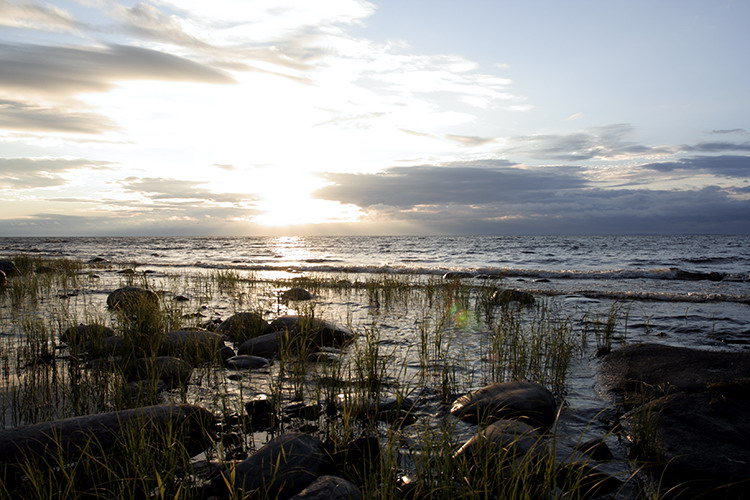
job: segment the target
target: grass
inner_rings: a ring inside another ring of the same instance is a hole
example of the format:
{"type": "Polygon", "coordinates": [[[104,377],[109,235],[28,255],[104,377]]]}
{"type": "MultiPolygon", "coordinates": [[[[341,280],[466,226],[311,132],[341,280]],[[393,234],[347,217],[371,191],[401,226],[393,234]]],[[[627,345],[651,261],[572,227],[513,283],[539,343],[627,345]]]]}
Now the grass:
{"type": "MultiPolygon", "coordinates": [[[[566,392],[566,378],[570,365],[583,354],[582,333],[552,302],[542,301],[528,308],[512,302],[499,307],[492,302],[493,286],[402,275],[342,276],[315,275],[273,280],[229,270],[180,275],[119,274],[110,267],[88,267],[79,262],[14,256],[20,272],[0,292],[0,362],[3,371],[0,410],[7,427],[134,407],[153,402],[193,403],[209,409],[222,423],[206,459],[225,463],[254,450],[267,437],[303,426],[328,441],[335,454],[346,452],[357,438],[374,437],[382,448],[374,460],[341,464],[344,473],[359,485],[365,498],[401,499],[407,489],[414,498],[528,498],[555,494],[564,483],[574,499],[584,479],[561,479],[550,449],[524,459],[511,458],[509,449],[494,450],[480,465],[460,462],[452,456],[468,435],[466,425],[447,415],[447,405],[458,395],[494,381],[531,380],[549,387],[562,400],[566,392]],[[271,368],[242,373],[228,372],[217,358],[196,361],[190,385],[161,392],[154,372],[134,395],[129,392],[128,368],[138,358],[155,358],[162,337],[172,329],[203,326],[214,317],[225,318],[238,311],[255,311],[268,319],[287,313],[338,321],[357,333],[353,344],[331,355],[330,362],[311,362],[308,357],[317,350],[308,344],[287,343],[271,368]],[[83,349],[60,346],[59,333],[80,323],[110,326],[124,339],[124,351],[97,360],[93,368],[83,349]],[[322,408],[318,419],[279,418],[275,427],[263,432],[247,432],[244,403],[259,392],[269,394],[275,402],[274,413],[281,417],[286,406],[295,401],[322,408]],[[158,291],[160,304],[139,303],[129,310],[111,311],[105,306],[105,292],[127,284],[158,291]],[[303,286],[321,299],[305,303],[280,303],[279,290],[303,286]],[[431,410],[421,412],[414,425],[407,424],[416,394],[431,410]],[[379,419],[380,406],[387,398],[397,402],[396,418],[379,419]],[[401,477],[414,478],[415,483],[397,485],[401,477]],[[189,301],[173,300],[181,294],[189,301]]],[[[134,431],[124,440],[117,456],[93,444],[71,463],[61,458],[51,467],[40,467],[30,458],[24,465],[21,484],[2,486],[0,497],[35,498],[94,498],[99,495],[126,498],[203,498],[206,477],[168,431],[147,437],[134,431]]],[[[617,328],[617,311],[613,310],[596,341],[609,342],[617,328]]]]}

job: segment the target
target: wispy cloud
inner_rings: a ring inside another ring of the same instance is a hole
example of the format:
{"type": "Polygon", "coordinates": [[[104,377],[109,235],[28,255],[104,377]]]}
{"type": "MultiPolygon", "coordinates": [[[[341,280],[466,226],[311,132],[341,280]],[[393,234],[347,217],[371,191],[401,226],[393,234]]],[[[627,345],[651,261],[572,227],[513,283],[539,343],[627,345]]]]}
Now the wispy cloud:
{"type": "Polygon", "coordinates": [[[61,174],[69,173],[77,170],[88,169],[98,170],[111,168],[111,162],[82,159],[36,158],[0,158],[0,188],[25,189],[30,189],[65,185],[67,181],[61,174]]]}

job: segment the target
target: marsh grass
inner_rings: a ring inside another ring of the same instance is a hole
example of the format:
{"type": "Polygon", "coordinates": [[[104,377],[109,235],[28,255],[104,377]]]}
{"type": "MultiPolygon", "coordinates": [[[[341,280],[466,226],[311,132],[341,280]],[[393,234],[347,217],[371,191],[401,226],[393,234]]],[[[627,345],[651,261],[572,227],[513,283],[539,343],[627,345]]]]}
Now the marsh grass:
{"type": "MultiPolygon", "coordinates": [[[[542,301],[528,308],[511,303],[499,307],[492,301],[493,285],[388,274],[359,277],[314,275],[274,280],[228,270],[185,275],[153,276],[137,273],[94,279],[80,263],[53,261],[52,271],[36,272],[46,261],[23,257],[15,258],[22,275],[12,278],[0,296],[0,330],[10,334],[0,339],[4,389],[12,396],[0,400],[8,427],[165,401],[193,403],[209,408],[223,423],[223,430],[206,456],[230,463],[229,451],[252,452],[262,440],[300,423],[281,419],[268,433],[246,434],[240,445],[222,445],[227,434],[240,432],[245,400],[259,393],[269,393],[277,416],[290,401],[319,405],[323,410],[313,426],[335,451],[346,450],[354,440],[372,436],[380,442],[380,454],[364,465],[343,464],[344,473],[361,487],[364,498],[396,499],[405,493],[395,485],[401,476],[417,478],[409,488],[414,498],[536,498],[556,495],[562,483],[548,449],[527,458],[510,457],[510,450],[495,450],[477,465],[455,460],[459,422],[448,415],[446,406],[456,395],[493,381],[530,380],[547,385],[558,397],[565,394],[567,373],[573,359],[582,353],[581,336],[553,303],[542,301]],[[273,366],[229,380],[219,358],[196,361],[190,386],[161,391],[154,372],[132,393],[127,372],[138,357],[155,358],[162,337],[171,330],[201,323],[189,314],[203,307],[225,313],[245,311],[279,315],[293,311],[310,320],[337,315],[357,334],[353,343],[327,362],[311,362],[309,358],[318,348],[310,342],[286,340],[273,366]],[[110,326],[125,339],[124,352],[106,353],[93,365],[86,348],[59,345],[60,332],[81,322],[110,326]],[[133,284],[162,292],[158,305],[142,302],[127,310],[107,310],[100,290],[133,284]],[[377,417],[381,403],[390,397],[406,415],[414,410],[411,395],[429,387],[432,417],[420,414],[416,425],[406,425],[401,417],[386,421],[377,417]],[[278,301],[278,291],[300,285],[323,299],[305,303],[284,304],[278,301]],[[171,298],[185,292],[189,301],[177,303],[171,298]],[[345,310],[338,303],[356,304],[345,310]]],[[[201,479],[194,471],[192,462],[170,433],[148,437],[133,431],[116,455],[96,448],[96,442],[71,464],[59,459],[54,467],[36,467],[32,459],[25,466],[25,478],[21,486],[0,490],[0,497],[39,498],[202,498],[201,479]]],[[[607,320],[600,338],[616,338],[618,308],[607,320]]],[[[575,484],[566,484],[566,491],[576,491],[575,484]]]]}

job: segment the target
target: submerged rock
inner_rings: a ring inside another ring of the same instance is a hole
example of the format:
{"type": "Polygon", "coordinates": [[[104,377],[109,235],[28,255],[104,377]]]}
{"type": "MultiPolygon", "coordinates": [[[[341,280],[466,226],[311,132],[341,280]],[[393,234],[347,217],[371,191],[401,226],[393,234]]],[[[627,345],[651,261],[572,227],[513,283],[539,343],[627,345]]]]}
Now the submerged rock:
{"type": "Polygon", "coordinates": [[[469,461],[480,460],[502,461],[526,454],[540,446],[542,441],[541,434],[533,427],[519,420],[501,419],[491,424],[471,438],[454,454],[455,458],[469,461]]]}
{"type": "Polygon", "coordinates": [[[212,481],[213,488],[226,490],[226,485],[230,484],[246,498],[265,498],[288,499],[299,493],[319,477],[331,473],[335,465],[320,440],[311,435],[296,432],[284,434],[270,441],[254,454],[212,481]]]}
{"type": "Polygon", "coordinates": [[[0,270],[0,287],[5,285],[7,281],[6,273],[4,271],[0,270]]]}
{"type": "Polygon", "coordinates": [[[186,362],[179,358],[168,356],[161,356],[154,358],[141,358],[136,361],[133,367],[128,374],[130,380],[155,379],[162,381],[167,389],[172,389],[178,387],[183,387],[187,385],[193,373],[193,368],[186,362]]]}
{"type": "Polygon", "coordinates": [[[163,338],[159,347],[159,355],[178,357],[192,363],[198,363],[211,361],[215,361],[221,359],[221,351],[224,346],[224,341],[221,335],[204,330],[178,330],[168,332],[163,338]]]}
{"type": "Polygon", "coordinates": [[[85,342],[98,342],[105,338],[111,337],[115,335],[114,329],[102,325],[94,324],[79,324],[81,325],[71,327],[67,329],[61,334],[60,339],[63,342],[69,345],[79,345],[85,342]]]}
{"type": "Polygon", "coordinates": [[[512,302],[516,302],[522,305],[530,305],[534,304],[535,300],[534,296],[530,293],[522,290],[506,289],[502,290],[498,290],[494,292],[491,299],[494,304],[501,305],[506,305],[512,302]]]}
{"type": "Polygon", "coordinates": [[[7,277],[11,277],[16,275],[20,273],[17,267],[13,261],[5,259],[0,260],[0,269],[7,277]]]}
{"type": "Polygon", "coordinates": [[[251,355],[238,355],[225,360],[226,368],[235,369],[246,369],[250,370],[265,367],[269,365],[270,361],[263,357],[251,355]]]}
{"type": "Polygon", "coordinates": [[[460,419],[475,423],[480,423],[502,418],[507,418],[523,420],[533,426],[546,429],[552,426],[556,417],[556,402],[551,392],[542,385],[530,382],[518,381],[514,382],[496,383],[487,386],[458,398],[452,405],[451,413],[460,419]]]}
{"type": "Polygon", "coordinates": [[[235,342],[241,342],[270,332],[268,322],[264,320],[260,314],[253,312],[241,312],[233,315],[228,318],[219,325],[216,331],[224,336],[228,339],[235,342]]]}
{"type": "Polygon", "coordinates": [[[281,295],[281,300],[286,300],[303,301],[310,300],[314,297],[310,292],[302,288],[293,288],[284,291],[281,295]]]}
{"type": "Polygon", "coordinates": [[[353,333],[346,328],[327,321],[316,318],[301,316],[288,315],[280,317],[271,322],[271,328],[275,331],[286,331],[296,334],[292,337],[300,343],[309,342],[315,347],[332,346],[342,346],[351,342],[354,338],[353,333]]]}
{"type": "Polygon", "coordinates": [[[285,344],[291,336],[288,332],[282,331],[278,331],[256,337],[243,342],[238,349],[238,355],[251,355],[270,359],[277,358],[285,344]]]}
{"type": "Polygon", "coordinates": [[[151,290],[143,288],[131,286],[127,286],[118,289],[109,294],[107,298],[107,305],[113,309],[120,309],[129,312],[145,307],[158,307],[159,303],[159,298],[157,294],[151,290]]]}
{"type": "Polygon", "coordinates": [[[297,495],[293,496],[291,500],[357,500],[361,499],[361,494],[358,488],[354,484],[347,480],[340,477],[328,475],[324,475],[319,477],[297,495]]]}

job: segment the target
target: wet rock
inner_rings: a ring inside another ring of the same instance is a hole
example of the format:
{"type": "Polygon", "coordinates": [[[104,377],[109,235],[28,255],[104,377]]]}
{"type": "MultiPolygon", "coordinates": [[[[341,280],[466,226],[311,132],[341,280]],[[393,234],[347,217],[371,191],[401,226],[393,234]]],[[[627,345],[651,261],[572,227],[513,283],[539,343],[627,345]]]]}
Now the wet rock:
{"type": "Polygon", "coordinates": [[[354,484],[347,480],[336,476],[326,475],[319,477],[314,481],[300,493],[292,497],[292,500],[358,500],[362,498],[359,490],[354,484]]]}
{"type": "Polygon", "coordinates": [[[301,402],[292,403],[286,406],[283,411],[285,416],[293,418],[298,418],[313,421],[318,419],[322,412],[320,405],[314,403],[310,404],[299,401],[301,402]]]}
{"type": "Polygon", "coordinates": [[[91,259],[86,262],[96,264],[101,263],[106,263],[110,262],[106,259],[101,257],[95,257],[91,259]]]}
{"type": "Polygon", "coordinates": [[[495,383],[487,386],[458,398],[452,405],[451,413],[460,419],[473,423],[486,422],[501,418],[519,419],[533,426],[547,429],[554,423],[556,416],[556,402],[551,392],[542,385],[530,382],[517,381],[515,382],[495,383]]]}
{"type": "Polygon", "coordinates": [[[696,281],[722,281],[726,276],[725,274],[717,272],[699,272],[685,271],[678,268],[671,268],[673,279],[679,280],[696,281]]]}
{"type": "Polygon", "coordinates": [[[114,336],[106,337],[92,341],[86,341],[81,344],[81,348],[86,352],[89,357],[122,355],[127,353],[129,346],[124,337],[115,335],[114,336]]]}
{"type": "Polygon", "coordinates": [[[314,297],[310,292],[302,288],[293,288],[284,291],[281,295],[281,300],[286,300],[303,301],[310,300],[314,297]]]}
{"type": "Polygon", "coordinates": [[[224,346],[224,342],[222,336],[216,333],[203,330],[179,330],[168,332],[161,341],[159,348],[159,354],[165,356],[175,356],[191,363],[199,363],[213,361],[221,359],[221,350],[224,346]]]}
{"type": "Polygon", "coordinates": [[[534,296],[530,293],[522,290],[506,289],[502,290],[498,290],[494,292],[491,299],[494,304],[501,305],[506,305],[512,302],[516,302],[522,305],[530,305],[534,304],[535,300],[534,296]]]}
{"type": "Polygon", "coordinates": [[[249,370],[261,368],[268,366],[270,362],[268,359],[262,357],[251,355],[238,355],[225,360],[225,365],[227,368],[241,370],[249,370]]]}
{"type": "Polygon", "coordinates": [[[228,359],[233,357],[237,355],[237,354],[231,347],[224,345],[219,350],[219,355],[222,361],[226,362],[228,359]]]}
{"type": "Polygon", "coordinates": [[[159,299],[157,294],[151,290],[143,288],[131,286],[127,286],[118,289],[109,294],[107,298],[107,305],[113,309],[120,309],[129,312],[137,310],[141,308],[150,307],[158,307],[159,303],[159,299]]]}
{"type": "Polygon", "coordinates": [[[286,433],[272,440],[247,459],[237,464],[232,471],[228,471],[211,481],[214,488],[225,488],[225,484],[230,484],[246,498],[267,498],[288,499],[299,493],[316,479],[331,472],[333,468],[333,463],[320,440],[308,434],[298,433],[286,433]]]}
{"type": "Polygon", "coordinates": [[[139,380],[143,379],[152,380],[156,379],[164,382],[165,388],[170,389],[187,386],[193,372],[193,368],[187,363],[179,358],[167,356],[160,356],[155,358],[141,358],[136,361],[133,367],[128,374],[130,380],[139,380]]]}
{"type": "Polygon", "coordinates": [[[7,277],[11,277],[20,274],[19,270],[13,261],[9,260],[0,260],[0,269],[7,277]]]}
{"type": "Polygon", "coordinates": [[[275,427],[277,421],[276,414],[276,405],[274,399],[270,396],[266,394],[259,394],[254,397],[245,403],[245,410],[250,419],[249,426],[251,430],[259,431],[275,427]]]}
{"type": "Polygon", "coordinates": [[[353,333],[346,328],[324,320],[310,317],[289,315],[280,317],[271,322],[271,328],[275,331],[287,331],[294,334],[294,340],[301,343],[308,341],[315,347],[330,346],[342,346],[351,342],[354,338],[353,333]]]}
{"type": "Polygon", "coordinates": [[[584,442],[576,444],[574,448],[579,451],[598,461],[610,460],[614,458],[613,454],[603,439],[594,438],[584,442]]]}
{"type": "Polygon", "coordinates": [[[103,325],[92,324],[86,325],[81,323],[80,325],[71,327],[67,329],[61,334],[60,339],[63,342],[70,345],[79,345],[85,342],[98,342],[105,338],[114,336],[115,334],[114,330],[103,325]]]}
{"type": "Polygon", "coordinates": [[[0,430],[0,466],[9,474],[21,474],[20,465],[29,460],[37,467],[57,467],[61,464],[78,461],[82,456],[101,456],[114,457],[132,432],[168,436],[172,443],[163,443],[167,446],[182,446],[190,456],[194,456],[208,448],[213,441],[208,431],[216,424],[213,414],[200,407],[192,405],[158,405],[153,406],[71,418],[32,425],[0,430]]]}
{"type": "Polygon", "coordinates": [[[187,296],[181,295],[177,295],[173,298],[177,302],[187,302],[190,300],[187,296]]]}
{"type": "Polygon", "coordinates": [[[6,273],[2,270],[0,270],[0,287],[5,285],[7,281],[6,273]]]}
{"type": "Polygon", "coordinates": [[[279,354],[291,335],[284,331],[277,331],[256,337],[243,342],[238,349],[238,354],[243,355],[250,355],[262,357],[269,359],[277,358],[279,354]]]}
{"type": "Polygon", "coordinates": [[[540,433],[533,427],[518,420],[501,419],[494,422],[468,440],[453,456],[458,459],[469,461],[502,461],[525,455],[541,446],[542,438],[540,433]]]}
{"type": "Polygon", "coordinates": [[[219,325],[216,331],[224,336],[228,339],[235,342],[241,342],[270,332],[268,322],[264,320],[260,314],[252,312],[241,312],[233,315],[228,318],[219,325]]]}
{"type": "Polygon", "coordinates": [[[586,499],[601,498],[631,498],[627,495],[623,496],[617,494],[624,488],[624,482],[617,478],[600,470],[595,465],[586,462],[582,463],[563,463],[558,465],[556,472],[559,487],[569,495],[565,497],[586,499]]]}
{"type": "Polygon", "coordinates": [[[738,498],[746,493],[744,485],[750,478],[747,459],[750,455],[750,420],[746,417],[750,412],[750,353],[708,351],[652,344],[637,344],[618,349],[603,358],[603,380],[626,409],[633,409],[621,418],[628,426],[636,455],[647,464],[647,468],[666,490],[670,488],[675,495],[698,496],[711,494],[711,498],[738,498]]]}
{"type": "Polygon", "coordinates": [[[455,280],[467,278],[473,278],[474,274],[467,272],[454,271],[456,272],[447,272],[441,277],[445,280],[455,280]]]}
{"type": "Polygon", "coordinates": [[[389,397],[374,401],[358,401],[342,405],[341,412],[362,420],[366,420],[372,418],[379,421],[388,423],[398,427],[410,425],[416,422],[417,418],[414,414],[415,402],[409,398],[401,398],[389,397]]]}

